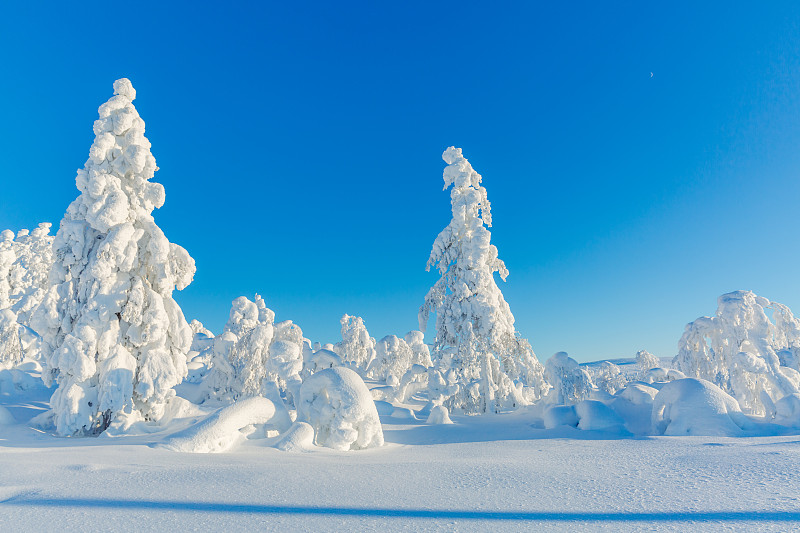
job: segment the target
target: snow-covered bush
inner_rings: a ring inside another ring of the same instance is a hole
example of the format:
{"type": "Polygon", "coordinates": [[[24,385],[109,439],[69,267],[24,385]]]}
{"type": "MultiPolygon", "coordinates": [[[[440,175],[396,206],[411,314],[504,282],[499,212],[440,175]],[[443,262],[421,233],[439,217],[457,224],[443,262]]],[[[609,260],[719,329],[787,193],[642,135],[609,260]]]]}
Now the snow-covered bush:
{"type": "Polygon", "coordinates": [[[786,306],[760,297],[749,291],[737,291],[719,296],[716,316],[700,318],[687,325],[679,344],[679,352],[672,363],[687,376],[707,379],[737,399],[743,411],[754,414],[765,414],[770,407],[764,403],[765,395],[769,404],[787,395],[800,392],[800,374],[798,366],[800,359],[800,322],[786,306]]]}
{"type": "Polygon", "coordinates": [[[434,348],[438,378],[429,381],[431,394],[450,409],[471,413],[493,412],[527,403],[543,395],[547,388],[543,378],[543,368],[536,358],[528,342],[519,337],[514,328],[514,318],[494,278],[496,271],[504,281],[508,272],[495,247],[490,243],[491,211],[485,188],[481,184],[481,177],[463,156],[461,150],[450,146],[442,155],[447,165],[443,175],[446,189],[452,185],[451,195],[452,221],[435,239],[426,269],[437,267],[441,277],[429,291],[419,312],[420,329],[424,332],[431,314],[436,314],[434,348]]]}
{"type": "Polygon", "coordinates": [[[322,370],[342,366],[342,362],[337,353],[329,349],[321,347],[318,342],[315,350],[308,350],[304,351],[303,360],[303,366],[302,377],[304,379],[322,370]]]}
{"type": "Polygon", "coordinates": [[[333,351],[340,357],[342,362],[348,365],[361,374],[365,376],[366,370],[371,362],[375,357],[375,348],[376,342],[374,338],[370,337],[366,327],[362,318],[345,314],[340,320],[341,328],[342,341],[336,344],[333,351]]]}
{"type": "Polygon", "coordinates": [[[424,341],[424,335],[423,331],[413,330],[404,335],[404,340],[411,350],[412,353],[411,360],[412,365],[419,365],[426,368],[433,366],[429,347],[424,341]]]}
{"type": "Polygon", "coordinates": [[[546,361],[544,374],[547,381],[552,387],[546,398],[547,403],[557,405],[573,405],[589,397],[593,388],[592,379],[588,372],[565,352],[558,352],[546,361]]]}
{"type": "Polygon", "coordinates": [[[140,417],[152,422],[161,419],[166,401],[175,395],[173,388],[187,375],[186,356],[193,334],[172,294],[191,283],[196,267],[186,250],[168,241],[150,213],[164,204],[164,186],[150,182],[157,168],[144,132],[146,127],[132,103],[136,92],[127,78],[114,82],[114,96],[99,108],[99,118],[94,124],[95,139],[84,168],[77,172],[76,184],[81,194],[72,202],[62,220],[53,245],[55,258],[49,279],[50,287],[32,320],[33,329],[43,336],[46,368],[42,376],[46,384],[59,383],[51,401],[56,429],[62,435],[97,435],[122,416],[130,421],[140,417]]]}
{"type": "Polygon", "coordinates": [[[663,386],[653,400],[652,415],[653,433],[659,435],[737,436],[748,423],[747,417],[741,412],[738,402],[714,384],[702,379],[687,378],[669,382],[663,386]]]}
{"type": "Polygon", "coordinates": [[[626,431],[624,427],[624,420],[612,409],[604,403],[596,400],[585,400],[575,404],[575,410],[578,420],[578,428],[584,430],[594,430],[611,431],[617,433],[623,433],[626,431]]]}
{"type": "Polygon", "coordinates": [[[364,449],[383,445],[384,441],[382,429],[376,407],[369,390],[357,373],[347,368],[339,367],[323,370],[314,374],[305,380],[300,389],[300,400],[298,406],[297,420],[308,423],[314,428],[316,444],[339,450],[353,450],[364,449]]]}
{"type": "Polygon", "coordinates": [[[367,375],[374,379],[384,381],[389,385],[394,387],[399,384],[401,379],[411,366],[412,362],[413,352],[404,339],[401,339],[394,335],[387,335],[376,343],[376,356],[368,368],[367,375]]]}
{"type": "Polygon", "coordinates": [[[591,377],[593,383],[600,392],[611,395],[624,388],[627,383],[625,376],[617,365],[608,361],[603,361],[593,369],[594,371],[591,377]]]}
{"type": "Polygon", "coordinates": [[[657,357],[646,350],[641,350],[636,353],[635,358],[636,362],[640,369],[642,375],[652,368],[662,367],[660,361],[657,357]]]}

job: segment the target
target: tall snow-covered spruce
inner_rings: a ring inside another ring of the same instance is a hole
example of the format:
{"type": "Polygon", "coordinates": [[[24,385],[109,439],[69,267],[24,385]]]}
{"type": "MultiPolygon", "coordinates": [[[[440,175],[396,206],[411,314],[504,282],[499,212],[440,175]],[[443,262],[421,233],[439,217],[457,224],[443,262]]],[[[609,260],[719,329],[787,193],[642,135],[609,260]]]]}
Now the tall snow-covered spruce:
{"type": "Polygon", "coordinates": [[[175,395],[173,388],[187,375],[186,355],[193,334],[172,294],[174,289],[183,290],[193,279],[196,264],[184,248],[169,242],[150,214],[165,203],[164,186],[149,181],[158,169],[145,133],[145,124],[132,104],[136,94],[128,78],[114,81],[114,96],[99,108],[99,119],[94,122],[95,139],[84,168],[77,171],[76,184],[81,194],[72,202],[62,220],[54,242],[55,261],[50,274],[51,287],[34,317],[34,328],[43,335],[46,367],[43,378],[48,385],[55,381],[59,385],[50,400],[57,432],[63,435],[97,435],[116,422],[123,426],[138,420],[159,421],[167,401],[175,395]]]}
{"type": "Polygon", "coordinates": [[[543,378],[543,369],[527,341],[518,335],[514,327],[514,318],[494,278],[496,271],[504,281],[508,272],[495,247],[490,242],[491,212],[486,190],[481,184],[481,177],[463,156],[460,148],[450,147],[442,155],[448,165],[444,171],[445,190],[451,186],[452,221],[435,239],[427,268],[437,267],[441,277],[429,291],[419,312],[420,329],[424,332],[432,312],[436,314],[436,326],[433,344],[435,365],[429,378],[429,393],[432,401],[449,409],[467,413],[487,413],[527,404],[543,395],[548,388],[543,378]]]}

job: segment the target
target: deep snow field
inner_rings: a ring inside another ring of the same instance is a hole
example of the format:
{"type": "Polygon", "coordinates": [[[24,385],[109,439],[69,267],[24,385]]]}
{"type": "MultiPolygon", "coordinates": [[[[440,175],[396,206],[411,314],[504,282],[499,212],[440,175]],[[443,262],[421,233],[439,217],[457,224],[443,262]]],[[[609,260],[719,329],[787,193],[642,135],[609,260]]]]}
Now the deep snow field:
{"type": "Polygon", "coordinates": [[[163,432],[65,439],[31,427],[26,421],[46,408],[50,391],[40,387],[16,395],[0,394],[0,402],[15,418],[0,427],[0,531],[92,531],[111,530],[162,531],[267,530],[298,531],[359,530],[406,531],[634,530],[661,531],[709,530],[786,531],[800,528],[800,436],[744,437],[623,437],[617,433],[569,428],[543,429],[541,418],[531,407],[500,415],[452,417],[453,425],[427,425],[422,401],[380,416],[386,444],[376,449],[340,452],[322,446],[300,452],[275,450],[270,439],[244,440],[230,452],[207,454],[178,453],[159,447],[181,424],[177,421],[163,432]]]}

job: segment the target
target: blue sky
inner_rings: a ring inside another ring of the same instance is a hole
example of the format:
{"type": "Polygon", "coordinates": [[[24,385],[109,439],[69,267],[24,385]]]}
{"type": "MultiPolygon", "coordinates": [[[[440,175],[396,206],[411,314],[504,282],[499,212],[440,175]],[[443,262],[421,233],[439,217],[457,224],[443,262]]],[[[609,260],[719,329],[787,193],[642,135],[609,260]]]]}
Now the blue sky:
{"type": "Polygon", "coordinates": [[[293,319],[312,340],[336,342],[342,313],[361,315],[375,337],[417,329],[417,309],[437,275],[423,270],[434,238],[449,221],[449,195],[442,191],[442,150],[459,145],[484,180],[493,209],[493,240],[511,273],[501,287],[523,333],[542,361],[560,349],[581,360],[632,356],[638,348],[672,357],[685,323],[715,310],[718,294],[746,288],[800,311],[798,228],[800,224],[800,4],[789,2],[749,3],[506,3],[493,8],[484,2],[313,3],[83,3],[79,5],[5,3],[0,9],[0,167],[3,171],[0,228],[32,227],[41,220],[57,224],[75,196],[74,172],[86,161],[97,107],[111,96],[114,79],[131,78],[159,167],[155,180],[165,184],[168,200],[154,216],[170,240],[184,246],[197,261],[195,282],[176,296],[186,315],[220,332],[234,297],[261,293],[280,319],[293,319]]]}

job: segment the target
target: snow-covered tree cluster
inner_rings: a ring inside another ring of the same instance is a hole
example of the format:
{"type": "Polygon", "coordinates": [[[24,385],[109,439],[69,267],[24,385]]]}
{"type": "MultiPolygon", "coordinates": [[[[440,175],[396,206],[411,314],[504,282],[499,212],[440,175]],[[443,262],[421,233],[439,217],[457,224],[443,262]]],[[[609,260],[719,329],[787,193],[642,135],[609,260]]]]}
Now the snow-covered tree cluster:
{"type": "Polygon", "coordinates": [[[442,154],[447,166],[443,174],[445,190],[452,185],[451,194],[452,221],[435,239],[427,268],[437,267],[441,277],[429,291],[419,313],[420,330],[425,331],[430,316],[435,313],[435,335],[433,341],[435,367],[429,379],[431,398],[448,409],[468,413],[484,413],[527,404],[543,395],[547,389],[543,376],[544,368],[538,361],[529,343],[518,335],[514,327],[514,318],[493,276],[497,272],[504,281],[508,272],[495,247],[490,242],[491,212],[486,190],[481,184],[482,178],[462,155],[461,149],[450,147],[442,154]]]}
{"type": "Polygon", "coordinates": [[[777,302],[772,302],[749,291],[737,291],[719,296],[717,313],[714,317],[702,317],[688,324],[679,343],[679,351],[672,364],[687,376],[703,378],[713,383],[736,398],[744,412],[757,414],[774,413],[774,402],[788,395],[800,392],[800,320],[796,319],[789,308],[777,302]]]}
{"type": "Polygon", "coordinates": [[[171,297],[175,289],[181,290],[192,281],[196,265],[185,249],[169,242],[154,220],[151,211],[164,205],[164,186],[150,181],[158,169],[145,133],[145,124],[132,104],[137,93],[127,78],[114,82],[114,96],[99,108],[99,119],[94,122],[95,137],[85,167],[77,172],[76,184],[81,194],[68,208],[53,242],[54,262],[49,275],[49,288],[31,322],[44,339],[45,383],[58,385],[51,399],[55,426],[61,435],[97,435],[114,422],[129,423],[138,419],[156,421],[161,418],[167,401],[176,394],[173,389],[187,374],[186,357],[193,336],[180,308],[171,297]]]}
{"type": "Polygon", "coordinates": [[[292,404],[297,396],[301,382],[301,373],[303,369],[303,354],[304,338],[301,328],[291,321],[274,322],[275,313],[266,307],[263,298],[256,294],[254,302],[243,296],[233,301],[228,320],[222,335],[215,337],[212,346],[213,354],[208,381],[211,396],[223,399],[235,400],[240,397],[264,395],[273,390],[273,384],[292,404]]]}
{"type": "Polygon", "coordinates": [[[315,445],[348,451],[383,444],[380,416],[415,417],[411,404],[433,424],[453,423],[449,414],[497,413],[535,404],[528,412],[539,414],[544,428],[564,427],[638,435],[740,434],[757,423],[800,429],[800,322],[787,307],[744,290],[722,295],[715,317],[702,317],[687,325],[671,368],[663,368],[660,359],[641,349],[632,361],[616,360],[582,365],[561,351],[540,365],[528,341],[521,337],[494,275],[505,280],[508,272],[491,240],[491,209],[481,177],[454,146],[445,150],[444,190],[450,189],[452,220],[435,240],[426,269],[437,268],[440,278],[428,292],[418,314],[420,330],[373,339],[361,317],[344,314],[340,321],[342,340],[335,344],[312,343],[292,320],[278,321],[260,296],[235,298],[222,333],[216,336],[195,319],[189,325],[172,294],[192,282],[196,265],[186,250],[168,241],[151,214],[165,202],[164,187],[151,181],[157,169],[142,121],[132,103],[137,95],[127,78],[114,82],[114,96],[100,107],[88,160],[75,179],[80,194],[68,208],[54,237],[47,222],[30,231],[0,231],[0,394],[31,388],[32,377],[20,368],[41,369],[42,381],[53,390],[49,412],[36,420],[66,436],[97,435],[110,429],[121,432],[146,424],[168,424],[173,418],[206,415],[202,421],[174,434],[164,447],[182,451],[224,451],[246,434],[275,439],[271,445],[283,450],[302,450],[315,445]],[[432,344],[426,344],[424,331],[433,318],[432,344]]]}
{"type": "Polygon", "coordinates": [[[15,235],[11,230],[0,231],[0,308],[2,315],[0,322],[0,367],[10,367],[19,363],[24,355],[29,354],[35,358],[38,347],[38,338],[30,328],[31,315],[41,302],[48,286],[49,272],[53,262],[52,244],[54,239],[49,233],[51,223],[41,223],[33,230],[22,229],[15,235]]]}

